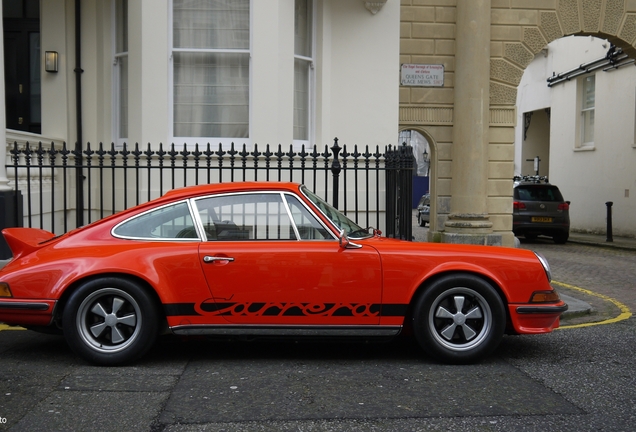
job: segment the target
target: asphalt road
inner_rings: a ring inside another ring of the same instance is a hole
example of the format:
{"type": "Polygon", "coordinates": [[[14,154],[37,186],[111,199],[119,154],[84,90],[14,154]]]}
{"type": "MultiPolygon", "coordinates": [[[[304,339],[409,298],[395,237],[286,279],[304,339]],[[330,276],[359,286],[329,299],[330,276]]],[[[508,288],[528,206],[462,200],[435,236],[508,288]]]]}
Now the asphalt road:
{"type": "Polygon", "coordinates": [[[90,366],[73,355],[60,337],[15,330],[0,330],[0,430],[209,431],[400,431],[437,430],[534,431],[555,430],[564,431],[631,430],[636,422],[636,371],[634,364],[636,329],[633,318],[611,323],[602,323],[621,314],[619,305],[636,310],[636,252],[539,241],[521,246],[538,250],[549,258],[556,282],[568,284],[556,287],[592,302],[593,313],[564,323],[564,327],[548,335],[526,336],[506,336],[495,354],[480,364],[468,366],[439,365],[423,355],[411,339],[405,338],[388,343],[278,342],[234,342],[164,337],[148,356],[134,366],[115,368],[90,366]],[[599,320],[596,325],[580,327],[599,320]]]}

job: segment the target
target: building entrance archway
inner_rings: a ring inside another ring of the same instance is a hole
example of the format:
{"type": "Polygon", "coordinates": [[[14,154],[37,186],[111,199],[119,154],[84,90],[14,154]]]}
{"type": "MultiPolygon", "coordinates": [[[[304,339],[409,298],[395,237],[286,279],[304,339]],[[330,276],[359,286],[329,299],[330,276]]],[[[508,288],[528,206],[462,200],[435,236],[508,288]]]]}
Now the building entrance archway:
{"type": "MultiPolygon", "coordinates": [[[[416,169],[414,170],[413,191],[413,208],[415,209],[421,196],[426,193],[430,193],[430,200],[429,233],[437,232],[438,228],[437,216],[438,208],[438,197],[435,179],[437,172],[437,145],[429,132],[424,129],[417,127],[405,127],[400,129],[399,136],[399,143],[409,145],[413,148],[413,152],[416,163],[416,169]]],[[[428,241],[440,241],[429,235],[428,235],[428,241]]]]}

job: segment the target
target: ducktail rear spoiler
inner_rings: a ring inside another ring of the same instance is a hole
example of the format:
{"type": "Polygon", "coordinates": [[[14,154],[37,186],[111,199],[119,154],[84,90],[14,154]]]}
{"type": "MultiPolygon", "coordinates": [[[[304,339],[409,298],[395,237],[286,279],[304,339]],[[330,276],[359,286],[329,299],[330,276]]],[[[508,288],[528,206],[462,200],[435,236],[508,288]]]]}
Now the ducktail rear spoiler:
{"type": "Polygon", "coordinates": [[[55,237],[55,234],[45,230],[33,228],[7,228],[1,231],[7,243],[13,254],[14,259],[27,255],[41,247],[43,242],[50,240],[55,237]]]}

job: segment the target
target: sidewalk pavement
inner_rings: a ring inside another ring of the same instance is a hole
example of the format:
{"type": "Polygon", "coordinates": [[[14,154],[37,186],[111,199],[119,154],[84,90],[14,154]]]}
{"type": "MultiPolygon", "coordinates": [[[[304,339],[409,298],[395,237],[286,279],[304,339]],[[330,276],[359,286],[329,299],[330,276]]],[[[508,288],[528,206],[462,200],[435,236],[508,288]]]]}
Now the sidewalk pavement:
{"type": "MultiPolygon", "coordinates": [[[[636,238],[614,237],[612,242],[607,241],[606,235],[571,232],[569,238],[568,242],[600,247],[624,249],[629,250],[636,250],[636,238]]],[[[561,298],[568,304],[568,311],[564,312],[564,317],[571,316],[577,316],[592,312],[592,306],[583,301],[562,293],[560,293],[561,298]]],[[[0,270],[6,263],[10,260],[0,260],[0,270]]]]}
{"type": "Polygon", "coordinates": [[[586,233],[570,232],[569,238],[568,242],[588,245],[621,249],[632,250],[636,250],[636,238],[620,237],[614,236],[611,242],[607,241],[606,234],[592,234],[586,233]]]}

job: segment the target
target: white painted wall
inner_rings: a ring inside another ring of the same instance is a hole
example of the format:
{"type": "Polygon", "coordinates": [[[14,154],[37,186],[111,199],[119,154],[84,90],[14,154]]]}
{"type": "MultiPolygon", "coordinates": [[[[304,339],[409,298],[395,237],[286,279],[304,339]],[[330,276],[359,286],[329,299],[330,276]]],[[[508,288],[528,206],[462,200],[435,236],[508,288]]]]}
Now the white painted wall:
{"type": "MultiPolygon", "coordinates": [[[[398,121],[399,35],[400,3],[395,1],[388,2],[376,15],[371,14],[361,1],[316,0],[316,118],[314,143],[332,145],[334,136],[340,138],[342,143],[383,147],[396,141],[398,121]]],[[[289,0],[252,1],[251,119],[249,144],[291,145],[293,139],[293,62],[294,0],[289,0]]],[[[129,122],[129,143],[170,143],[171,65],[169,50],[170,2],[166,0],[139,0],[129,2],[130,117],[129,122]]],[[[88,34],[83,46],[84,82],[84,123],[86,140],[113,141],[112,130],[101,125],[111,123],[110,107],[102,109],[111,102],[112,51],[111,28],[110,2],[103,2],[105,6],[86,6],[84,31],[88,34]],[[96,20],[100,25],[91,25],[96,20]]]]}
{"type": "Polygon", "coordinates": [[[613,201],[613,235],[636,236],[636,148],[635,144],[636,112],[636,68],[629,66],[608,72],[596,71],[595,143],[592,149],[578,149],[577,145],[580,110],[576,79],[548,88],[545,80],[554,73],[558,73],[573,69],[582,64],[605,56],[609,45],[605,40],[588,37],[566,37],[549,44],[547,58],[540,53],[527,69],[519,86],[518,99],[518,123],[516,132],[515,173],[519,173],[522,162],[523,122],[522,113],[551,106],[549,165],[549,177],[551,182],[559,186],[566,200],[571,200],[570,215],[573,230],[597,232],[606,232],[606,201],[613,201]]]}
{"type": "MultiPolygon", "coordinates": [[[[335,1],[316,0],[316,75],[314,144],[331,145],[335,136],[342,143],[385,147],[396,142],[398,120],[400,2],[388,1],[376,15],[371,14],[360,0],[335,1]]],[[[294,0],[252,0],[251,119],[249,143],[290,145],[293,141],[293,62],[294,0]]],[[[129,2],[129,143],[172,144],[171,115],[170,0],[135,0],[129,2]]],[[[112,83],[113,65],[112,2],[82,1],[83,141],[110,143],[114,140],[112,122],[112,83]]],[[[43,74],[43,135],[61,139],[71,143],[76,140],[75,95],[74,0],[50,0],[42,4],[42,48],[60,52],[60,70],[58,74],[43,74]]]]}

